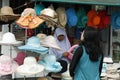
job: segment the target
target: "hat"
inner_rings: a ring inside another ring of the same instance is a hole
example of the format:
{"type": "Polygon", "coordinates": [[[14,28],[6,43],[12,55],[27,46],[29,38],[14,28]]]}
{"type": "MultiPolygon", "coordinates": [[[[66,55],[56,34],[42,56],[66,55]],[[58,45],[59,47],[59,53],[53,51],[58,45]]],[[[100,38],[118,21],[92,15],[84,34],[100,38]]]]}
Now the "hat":
{"type": "Polygon", "coordinates": [[[100,22],[100,18],[97,13],[98,12],[92,9],[87,13],[88,19],[87,24],[88,28],[89,26],[92,27],[97,28],[97,27],[100,22]]]}
{"type": "Polygon", "coordinates": [[[45,8],[43,4],[37,4],[34,6],[35,12],[36,10],[36,15],[40,16],[38,15],[40,15],[42,10],[45,8]]]}
{"type": "Polygon", "coordinates": [[[24,45],[17,47],[19,48],[17,49],[30,51],[42,54],[46,54],[48,52],[48,48],[42,47],[40,44],[40,39],[38,37],[34,36],[33,36],[29,38],[28,37],[27,43],[24,45]]]}
{"type": "Polygon", "coordinates": [[[46,71],[51,72],[59,72],[62,68],[61,64],[60,63],[56,61],[56,56],[51,54],[46,54],[43,59],[44,60],[39,60],[38,63],[44,65],[46,71]]]}
{"type": "Polygon", "coordinates": [[[30,57],[26,57],[24,60],[24,61],[23,65],[20,65],[17,69],[17,73],[19,73],[21,75],[33,75],[43,71],[44,70],[44,66],[41,65],[37,63],[36,59],[34,58],[36,57],[28,56],[30,57]]]}
{"type": "Polygon", "coordinates": [[[110,22],[113,29],[119,29],[120,27],[120,12],[114,12],[112,13],[110,18],[111,22],[110,22]]]}
{"type": "Polygon", "coordinates": [[[13,21],[17,19],[20,15],[18,14],[14,14],[13,9],[11,7],[7,6],[3,6],[0,10],[0,21],[6,22],[11,21],[13,21]]]}
{"type": "Polygon", "coordinates": [[[100,22],[98,26],[99,29],[102,29],[107,28],[110,23],[110,15],[109,17],[106,10],[100,10],[98,13],[98,14],[100,17],[100,22]]]}
{"type": "Polygon", "coordinates": [[[7,32],[3,34],[2,39],[0,42],[1,45],[12,45],[17,46],[23,43],[21,42],[23,41],[18,41],[15,39],[15,35],[14,34],[10,32],[7,32]]]}
{"type": "Polygon", "coordinates": [[[29,29],[33,29],[37,27],[42,23],[45,22],[37,16],[36,17],[36,13],[34,9],[30,8],[28,8],[24,9],[24,10],[21,15],[21,16],[16,22],[20,27],[29,29]]]}
{"type": "Polygon", "coordinates": [[[56,10],[56,12],[58,16],[58,24],[63,25],[61,26],[58,25],[57,27],[60,27],[65,28],[67,22],[67,18],[65,8],[63,7],[58,7],[56,10]]]}
{"type": "Polygon", "coordinates": [[[43,33],[39,33],[38,35],[37,33],[37,37],[41,40],[42,40],[47,37],[47,35],[43,33]]]}
{"type": "Polygon", "coordinates": [[[57,45],[56,40],[54,37],[55,36],[50,35],[48,36],[42,40],[40,42],[42,46],[46,47],[50,47],[61,50],[61,48],[57,45]]]}
{"type": "Polygon", "coordinates": [[[26,53],[22,52],[19,52],[15,58],[13,59],[20,65],[22,65],[24,60],[26,56],[26,53]]]}
{"type": "Polygon", "coordinates": [[[0,58],[0,75],[4,75],[11,74],[15,72],[18,66],[18,65],[15,61],[10,58],[10,56],[5,55],[1,55],[0,58]]]}

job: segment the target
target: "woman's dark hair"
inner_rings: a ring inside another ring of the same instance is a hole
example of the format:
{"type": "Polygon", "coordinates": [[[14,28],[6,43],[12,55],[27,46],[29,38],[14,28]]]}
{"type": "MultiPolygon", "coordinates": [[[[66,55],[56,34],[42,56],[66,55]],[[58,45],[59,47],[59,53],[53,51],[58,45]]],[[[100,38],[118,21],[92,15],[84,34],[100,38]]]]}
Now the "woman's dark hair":
{"type": "Polygon", "coordinates": [[[96,29],[92,27],[86,27],[86,29],[84,31],[83,38],[84,36],[84,41],[82,43],[85,47],[87,52],[89,55],[90,60],[93,61],[98,61],[100,54],[102,54],[102,52],[100,46],[100,38],[99,31],[96,29]]]}

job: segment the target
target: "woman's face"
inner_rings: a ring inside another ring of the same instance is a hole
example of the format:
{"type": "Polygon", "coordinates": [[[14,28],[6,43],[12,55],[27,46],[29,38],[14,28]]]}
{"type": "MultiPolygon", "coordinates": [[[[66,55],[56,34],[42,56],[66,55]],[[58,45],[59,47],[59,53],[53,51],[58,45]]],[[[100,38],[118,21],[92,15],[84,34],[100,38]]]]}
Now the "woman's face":
{"type": "Polygon", "coordinates": [[[64,35],[59,35],[58,38],[59,41],[65,40],[63,39],[65,38],[64,35]]]}

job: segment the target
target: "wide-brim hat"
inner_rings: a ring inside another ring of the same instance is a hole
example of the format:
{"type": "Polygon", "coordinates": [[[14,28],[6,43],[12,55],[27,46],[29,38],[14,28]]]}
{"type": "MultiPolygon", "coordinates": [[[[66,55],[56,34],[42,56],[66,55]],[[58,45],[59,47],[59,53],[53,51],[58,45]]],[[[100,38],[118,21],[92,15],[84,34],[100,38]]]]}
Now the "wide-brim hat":
{"type": "Polygon", "coordinates": [[[13,9],[11,7],[7,6],[3,6],[0,10],[0,21],[6,22],[15,20],[20,17],[20,14],[14,14],[13,9]]]}
{"type": "Polygon", "coordinates": [[[26,57],[24,60],[24,64],[18,67],[17,69],[17,73],[19,73],[21,75],[33,75],[43,71],[44,70],[44,66],[39,64],[37,64],[35,57],[29,56],[30,57],[26,57]]]}
{"type": "Polygon", "coordinates": [[[10,56],[5,55],[1,55],[0,58],[0,75],[6,75],[11,74],[17,71],[15,70],[18,68],[18,64],[12,59],[11,60],[10,56]]]}
{"type": "Polygon", "coordinates": [[[22,41],[18,41],[15,39],[15,35],[14,34],[10,32],[7,32],[3,34],[2,39],[0,42],[0,45],[12,45],[17,46],[22,44],[22,41]]]}
{"type": "Polygon", "coordinates": [[[40,40],[42,40],[47,37],[47,35],[43,33],[38,33],[37,36],[40,40]]]}
{"type": "Polygon", "coordinates": [[[118,12],[113,12],[111,15],[110,19],[111,21],[110,22],[113,29],[120,29],[120,11],[118,12]]]}

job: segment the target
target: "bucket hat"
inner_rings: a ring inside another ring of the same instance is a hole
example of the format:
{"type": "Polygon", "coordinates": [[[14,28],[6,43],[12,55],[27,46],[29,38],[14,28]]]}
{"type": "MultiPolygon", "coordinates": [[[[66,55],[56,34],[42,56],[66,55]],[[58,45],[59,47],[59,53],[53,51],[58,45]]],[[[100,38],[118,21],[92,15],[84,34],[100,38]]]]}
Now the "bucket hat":
{"type": "Polygon", "coordinates": [[[16,21],[16,22],[20,27],[29,29],[33,29],[37,27],[42,23],[43,23],[43,20],[39,18],[36,14],[35,10],[32,8],[28,8],[24,9],[24,10],[21,15],[21,17],[17,20],[16,21]]]}
{"type": "Polygon", "coordinates": [[[14,73],[18,67],[18,65],[14,60],[10,58],[10,56],[5,55],[1,55],[0,58],[0,75],[6,75],[14,73]]]}
{"type": "Polygon", "coordinates": [[[43,59],[44,60],[40,60],[39,59],[38,64],[44,65],[46,71],[51,72],[59,72],[62,68],[61,64],[60,63],[56,61],[56,59],[55,55],[50,54],[46,54],[43,59]]]}
{"type": "Polygon", "coordinates": [[[57,45],[56,40],[54,37],[55,36],[50,35],[48,36],[42,40],[40,42],[42,46],[46,47],[50,47],[61,50],[61,48],[57,45]]]}
{"type": "Polygon", "coordinates": [[[19,46],[18,45],[18,49],[23,50],[31,51],[34,52],[42,54],[46,54],[48,52],[48,48],[44,47],[40,45],[40,39],[38,37],[34,36],[33,36],[29,38],[28,37],[27,43],[25,45],[19,46]]]}
{"type": "Polygon", "coordinates": [[[33,75],[43,71],[44,70],[44,66],[41,65],[37,63],[36,59],[34,58],[36,57],[30,56],[28,58],[27,56],[24,60],[24,61],[23,65],[20,65],[17,69],[17,73],[21,75],[33,75]]]}
{"type": "Polygon", "coordinates": [[[10,32],[7,32],[3,34],[2,39],[0,42],[1,45],[9,45],[18,46],[22,44],[22,41],[18,41],[15,39],[15,35],[14,34],[10,32]]]}
{"type": "Polygon", "coordinates": [[[19,52],[15,58],[13,59],[20,65],[22,65],[26,56],[26,53],[22,52],[19,52]]]}
{"type": "Polygon", "coordinates": [[[120,29],[120,12],[114,12],[111,14],[110,21],[111,25],[113,29],[120,29]]]}
{"type": "Polygon", "coordinates": [[[0,10],[0,21],[6,22],[11,21],[13,21],[20,17],[20,15],[18,14],[14,14],[13,9],[11,7],[7,6],[3,6],[0,10]]]}

